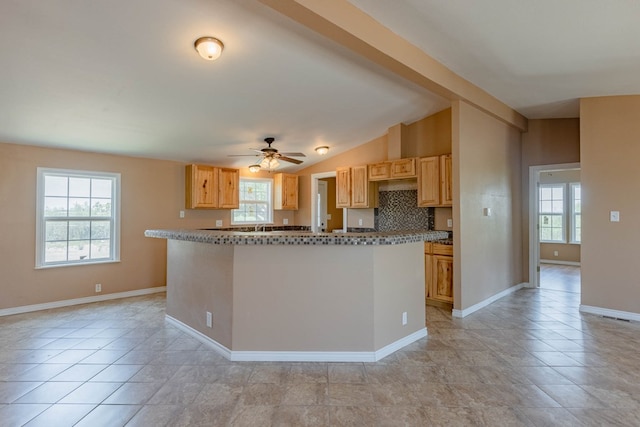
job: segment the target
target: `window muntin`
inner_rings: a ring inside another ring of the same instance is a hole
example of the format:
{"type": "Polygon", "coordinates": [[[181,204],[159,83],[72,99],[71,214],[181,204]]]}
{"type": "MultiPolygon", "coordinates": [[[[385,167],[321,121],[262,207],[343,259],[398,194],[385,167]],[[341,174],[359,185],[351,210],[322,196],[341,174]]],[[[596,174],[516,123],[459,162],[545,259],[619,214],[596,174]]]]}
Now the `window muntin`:
{"type": "Polygon", "coordinates": [[[571,230],[570,243],[581,243],[581,183],[570,183],[571,195],[571,230]]]}
{"type": "Polygon", "coordinates": [[[119,261],[119,174],[55,169],[38,168],[38,198],[37,221],[36,267],[46,267],[119,261]]]}
{"type": "Polygon", "coordinates": [[[539,223],[540,241],[548,243],[566,243],[565,224],[565,184],[545,184],[540,186],[539,191],[539,223]]]}
{"type": "Polygon", "coordinates": [[[273,182],[271,179],[249,178],[240,178],[240,183],[239,208],[232,210],[232,224],[259,224],[272,223],[273,214],[272,193],[273,182]]]}

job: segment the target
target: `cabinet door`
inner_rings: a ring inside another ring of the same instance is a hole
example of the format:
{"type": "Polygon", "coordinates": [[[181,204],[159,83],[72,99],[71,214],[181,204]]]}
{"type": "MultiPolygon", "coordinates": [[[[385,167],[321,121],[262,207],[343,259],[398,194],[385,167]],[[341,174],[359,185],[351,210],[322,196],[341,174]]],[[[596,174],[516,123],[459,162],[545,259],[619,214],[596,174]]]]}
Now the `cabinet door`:
{"type": "Polygon", "coordinates": [[[406,159],[393,160],[391,163],[391,178],[412,178],[416,176],[415,162],[415,158],[410,158],[406,159]]]}
{"type": "Polygon", "coordinates": [[[432,255],[432,271],[431,298],[452,303],[453,301],[453,258],[449,256],[436,255],[432,255]]]}
{"type": "Polygon", "coordinates": [[[298,175],[279,173],[274,175],[274,210],[298,210],[298,175]]]}
{"type": "Polygon", "coordinates": [[[383,163],[372,164],[368,165],[368,169],[369,179],[371,181],[386,180],[390,179],[391,173],[390,175],[391,169],[391,163],[387,162],[381,162],[383,163]]]}
{"type": "Polygon", "coordinates": [[[445,205],[451,206],[453,201],[452,186],[452,159],[450,154],[440,156],[440,204],[445,205]]]}
{"type": "Polygon", "coordinates": [[[235,209],[239,208],[239,169],[219,168],[218,178],[219,180],[219,208],[226,209],[235,209]]]}
{"type": "Polygon", "coordinates": [[[218,169],[212,166],[197,165],[187,165],[185,179],[185,192],[186,208],[191,209],[214,209],[218,207],[218,169]]]}
{"type": "Polygon", "coordinates": [[[336,169],[336,208],[349,208],[351,205],[351,168],[346,167],[336,169]]]}
{"type": "Polygon", "coordinates": [[[351,185],[352,193],[351,208],[367,208],[369,205],[369,185],[367,171],[367,165],[363,166],[351,167],[351,185]]]}
{"type": "Polygon", "coordinates": [[[433,266],[432,255],[429,253],[425,253],[424,258],[425,266],[425,298],[432,298],[432,278],[433,272],[432,274],[433,266]]]}
{"type": "Polygon", "coordinates": [[[422,207],[429,206],[436,206],[440,204],[440,181],[439,172],[440,162],[438,156],[419,159],[418,176],[418,206],[422,207]]]}

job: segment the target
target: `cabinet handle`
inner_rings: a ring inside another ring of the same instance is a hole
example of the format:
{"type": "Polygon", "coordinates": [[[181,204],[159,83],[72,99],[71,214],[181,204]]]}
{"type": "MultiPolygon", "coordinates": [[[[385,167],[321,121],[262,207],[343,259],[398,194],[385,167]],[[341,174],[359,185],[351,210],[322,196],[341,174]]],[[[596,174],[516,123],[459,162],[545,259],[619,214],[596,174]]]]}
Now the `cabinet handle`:
{"type": "Polygon", "coordinates": [[[207,183],[207,179],[205,179],[203,183],[203,186],[201,187],[206,188],[207,183]]]}

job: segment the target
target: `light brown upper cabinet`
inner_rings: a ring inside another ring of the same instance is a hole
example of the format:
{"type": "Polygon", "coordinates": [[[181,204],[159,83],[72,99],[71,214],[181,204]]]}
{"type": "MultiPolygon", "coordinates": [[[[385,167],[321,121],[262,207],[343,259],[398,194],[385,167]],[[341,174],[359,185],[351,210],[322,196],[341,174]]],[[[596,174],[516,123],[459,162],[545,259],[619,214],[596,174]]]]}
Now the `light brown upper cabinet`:
{"type": "Polygon", "coordinates": [[[370,208],[377,207],[378,199],[376,183],[370,183],[368,177],[368,168],[366,164],[362,166],[346,167],[338,168],[336,172],[336,207],[341,208],[370,208]]]}
{"type": "Polygon", "coordinates": [[[297,175],[282,173],[274,174],[274,210],[298,210],[298,177],[297,175]]]}
{"type": "Polygon", "coordinates": [[[451,206],[453,202],[452,185],[452,158],[450,154],[440,156],[440,200],[441,204],[447,206],[451,206]]]}
{"type": "Polygon", "coordinates": [[[368,165],[369,181],[389,180],[391,177],[391,162],[382,162],[380,163],[372,164],[368,165]]]}
{"type": "Polygon", "coordinates": [[[372,164],[368,165],[369,181],[379,181],[397,179],[416,178],[416,158],[407,158],[405,159],[400,159],[372,164]]]}
{"type": "Polygon", "coordinates": [[[451,206],[453,198],[452,195],[451,174],[451,154],[428,157],[418,159],[418,206],[422,207],[435,206],[451,206]]]}
{"type": "Polygon", "coordinates": [[[416,178],[416,163],[415,158],[408,158],[404,159],[400,159],[391,161],[391,179],[412,178],[416,178]]]}
{"type": "Polygon", "coordinates": [[[239,207],[239,169],[219,168],[213,166],[192,164],[186,166],[185,183],[185,207],[188,209],[234,209],[239,207]]]}
{"type": "Polygon", "coordinates": [[[341,167],[336,169],[336,208],[349,208],[351,205],[351,167],[341,167]]]}
{"type": "Polygon", "coordinates": [[[239,208],[239,169],[223,168],[219,168],[219,191],[218,204],[220,209],[235,209],[239,208]]]}

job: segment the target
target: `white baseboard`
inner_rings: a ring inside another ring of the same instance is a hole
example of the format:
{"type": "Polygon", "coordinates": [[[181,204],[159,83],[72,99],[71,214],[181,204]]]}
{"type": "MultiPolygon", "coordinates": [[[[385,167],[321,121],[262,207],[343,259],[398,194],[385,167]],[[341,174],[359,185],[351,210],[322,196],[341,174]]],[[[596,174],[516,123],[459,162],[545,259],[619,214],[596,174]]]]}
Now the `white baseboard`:
{"type": "Polygon", "coordinates": [[[179,329],[208,346],[230,361],[288,362],[375,362],[410,344],[428,335],[425,327],[424,328],[374,352],[364,352],[356,351],[352,352],[338,351],[232,351],[211,338],[170,316],[166,314],[166,320],[179,329]]]}
{"type": "Polygon", "coordinates": [[[580,262],[568,261],[556,260],[540,259],[540,263],[550,264],[561,265],[580,266],[581,264],[580,262]]]}
{"type": "Polygon", "coordinates": [[[80,298],[65,300],[51,302],[4,309],[0,309],[0,317],[11,315],[50,309],[76,305],[130,297],[146,295],[155,293],[166,292],[166,286],[161,287],[147,288],[143,289],[123,292],[106,294],[80,298]]]}
{"type": "Polygon", "coordinates": [[[472,306],[462,310],[452,310],[452,316],[458,318],[462,318],[467,316],[479,310],[504,297],[526,286],[525,282],[515,285],[496,294],[472,306]]]}
{"type": "Polygon", "coordinates": [[[580,305],[579,311],[583,313],[587,313],[592,314],[613,318],[640,322],[640,313],[636,313],[616,310],[604,308],[585,305],[580,305]]]}

